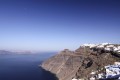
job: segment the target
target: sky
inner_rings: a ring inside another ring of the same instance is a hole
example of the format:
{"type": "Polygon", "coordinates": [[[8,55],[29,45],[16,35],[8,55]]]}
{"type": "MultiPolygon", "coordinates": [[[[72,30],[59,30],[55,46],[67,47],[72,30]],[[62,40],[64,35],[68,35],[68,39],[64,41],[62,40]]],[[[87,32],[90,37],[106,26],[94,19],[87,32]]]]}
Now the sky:
{"type": "Polygon", "coordinates": [[[41,51],[58,51],[62,50],[66,48],[72,50],[74,50],[78,48],[81,44],[88,43],[101,43],[105,42],[116,43],[120,44],[120,0],[0,0],[0,49],[15,50],[20,50],[41,51]]]}

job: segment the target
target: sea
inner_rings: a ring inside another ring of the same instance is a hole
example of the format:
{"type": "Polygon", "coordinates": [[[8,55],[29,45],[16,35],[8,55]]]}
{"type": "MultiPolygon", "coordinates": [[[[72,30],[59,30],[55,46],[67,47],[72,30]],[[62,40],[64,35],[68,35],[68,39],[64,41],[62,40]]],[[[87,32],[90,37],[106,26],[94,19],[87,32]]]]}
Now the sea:
{"type": "Polygon", "coordinates": [[[52,73],[43,69],[43,68],[39,66],[40,64],[41,66],[42,62],[46,60],[52,56],[56,54],[54,53],[47,53],[43,54],[20,54],[4,55],[0,55],[0,80],[58,80],[55,74],[52,73]]]}

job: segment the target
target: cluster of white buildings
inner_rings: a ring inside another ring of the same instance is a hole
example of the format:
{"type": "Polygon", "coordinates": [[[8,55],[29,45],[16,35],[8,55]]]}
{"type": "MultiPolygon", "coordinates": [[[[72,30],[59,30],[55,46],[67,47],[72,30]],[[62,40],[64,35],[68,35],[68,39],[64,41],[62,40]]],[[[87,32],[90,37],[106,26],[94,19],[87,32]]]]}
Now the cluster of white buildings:
{"type": "Polygon", "coordinates": [[[95,73],[97,72],[91,72],[91,74],[96,75],[96,77],[92,76],[90,79],[90,80],[103,79],[112,79],[119,78],[116,80],[120,80],[120,62],[115,62],[114,65],[110,65],[103,67],[105,68],[105,72],[97,74],[95,73]]]}
{"type": "Polygon", "coordinates": [[[100,44],[84,44],[80,47],[84,47],[97,48],[103,48],[108,51],[112,51],[120,53],[120,45],[113,44],[109,43],[104,43],[100,44]]]}
{"type": "MultiPolygon", "coordinates": [[[[101,79],[112,79],[110,80],[117,78],[117,80],[120,80],[120,62],[116,62],[112,65],[109,65],[104,67],[105,71],[106,72],[98,73],[98,71],[94,71],[89,74],[93,75],[95,76],[92,76],[88,79],[90,80],[94,80],[98,79],[96,80],[101,79]]],[[[74,78],[71,80],[86,80],[84,79],[78,79],[74,78]]]]}
{"type": "Polygon", "coordinates": [[[105,66],[106,72],[106,78],[110,78],[119,77],[120,79],[120,62],[115,62],[114,65],[111,65],[105,66]]]}
{"type": "MultiPolygon", "coordinates": [[[[116,62],[112,65],[109,65],[104,67],[105,71],[106,72],[100,73],[98,74],[99,71],[94,71],[89,74],[93,75],[95,76],[92,76],[88,79],[90,80],[103,79],[108,79],[119,78],[116,80],[120,80],[120,62],[116,62]]],[[[108,51],[113,51],[119,53],[120,53],[120,45],[108,43],[103,43],[101,44],[83,44],[81,47],[97,48],[101,48],[108,51]]],[[[78,79],[74,78],[71,80],[85,80],[83,79],[78,79]]]]}

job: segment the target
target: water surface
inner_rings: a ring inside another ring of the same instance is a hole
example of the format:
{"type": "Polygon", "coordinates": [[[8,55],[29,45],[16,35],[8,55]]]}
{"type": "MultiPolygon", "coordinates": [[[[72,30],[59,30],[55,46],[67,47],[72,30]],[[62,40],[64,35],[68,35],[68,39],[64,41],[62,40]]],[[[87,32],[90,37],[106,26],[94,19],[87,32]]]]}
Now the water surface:
{"type": "Polygon", "coordinates": [[[54,74],[50,73],[51,72],[46,71],[37,65],[40,65],[43,61],[53,55],[47,55],[49,54],[44,55],[38,54],[31,54],[29,55],[0,55],[0,80],[55,80],[57,79],[54,74]]]}

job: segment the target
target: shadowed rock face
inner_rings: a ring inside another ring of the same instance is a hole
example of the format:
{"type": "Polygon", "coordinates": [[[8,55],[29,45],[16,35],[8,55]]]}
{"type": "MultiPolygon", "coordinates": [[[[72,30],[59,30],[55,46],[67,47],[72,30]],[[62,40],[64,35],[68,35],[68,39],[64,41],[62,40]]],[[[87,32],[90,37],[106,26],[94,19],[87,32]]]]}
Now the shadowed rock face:
{"type": "Polygon", "coordinates": [[[42,70],[42,76],[41,80],[59,80],[54,73],[49,72],[51,71],[46,71],[46,70],[41,68],[42,70]]]}
{"type": "Polygon", "coordinates": [[[94,70],[94,71],[98,70],[107,65],[112,64],[116,61],[120,61],[119,57],[117,57],[111,54],[112,53],[107,53],[101,50],[96,51],[96,49],[94,52],[94,50],[87,47],[85,48],[81,47],[79,48],[73,52],[66,49],[63,51],[62,51],[58,54],[45,61],[42,65],[42,67],[46,70],[51,71],[51,72],[56,74],[59,79],[60,80],[72,80],[73,76],[75,78],[82,78],[86,79],[90,77],[90,73],[94,70]]]}

